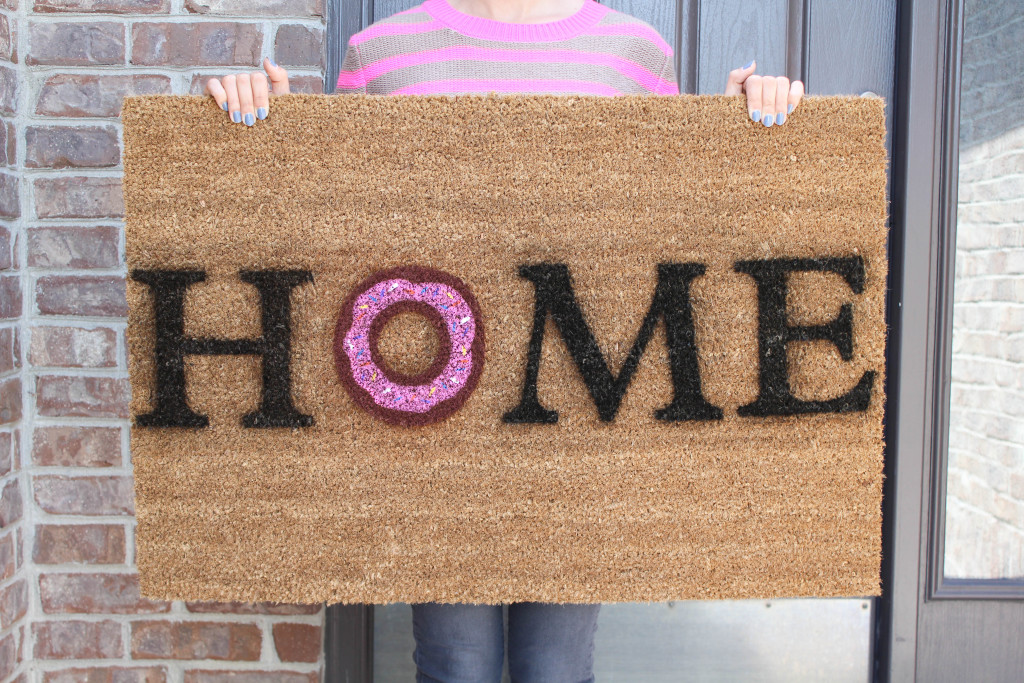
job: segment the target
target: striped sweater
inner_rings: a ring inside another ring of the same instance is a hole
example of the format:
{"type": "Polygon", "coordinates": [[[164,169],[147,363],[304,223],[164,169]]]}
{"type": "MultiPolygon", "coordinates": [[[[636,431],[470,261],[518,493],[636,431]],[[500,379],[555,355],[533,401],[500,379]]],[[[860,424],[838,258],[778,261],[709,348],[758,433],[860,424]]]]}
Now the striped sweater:
{"type": "Polygon", "coordinates": [[[585,0],[581,9],[565,19],[542,23],[511,23],[473,16],[455,9],[447,0],[425,0],[421,4],[378,21],[350,37],[337,83],[336,93],[399,95],[482,93],[577,94],[610,96],[628,94],[679,94],[672,48],[651,25],[630,15],[608,8],[593,0],[585,0]]]}

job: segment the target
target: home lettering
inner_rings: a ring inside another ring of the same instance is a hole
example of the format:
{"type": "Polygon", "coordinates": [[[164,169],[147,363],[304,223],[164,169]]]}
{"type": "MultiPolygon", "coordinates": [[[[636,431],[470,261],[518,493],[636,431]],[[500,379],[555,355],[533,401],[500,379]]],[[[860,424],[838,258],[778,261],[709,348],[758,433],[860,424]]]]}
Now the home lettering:
{"type": "MultiPolygon", "coordinates": [[[[664,320],[673,401],[653,413],[655,419],[671,422],[722,420],[723,410],[707,401],[702,392],[690,292],[692,281],[706,273],[701,263],[664,263],[657,265],[657,280],[652,300],[620,371],[613,375],[576,299],[567,265],[556,263],[521,265],[517,272],[534,287],[534,312],[525,361],[524,381],[518,404],[503,414],[505,424],[550,424],[558,422],[558,412],[540,404],[537,388],[546,322],[550,315],[588,391],[601,421],[613,421],[659,320],[664,320]]],[[[138,427],[178,427],[199,428],[208,426],[208,418],[190,409],[185,392],[184,360],[187,355],[259,355],[262,362],[262,391],[260,407],[242,417],[242,425],[249,428],[309,427],[314,419],[295,408],[291,394],[291,293],[297,286],[314,281],[312,273],[304,270],[240,271],[240,279],[258,288],[263,332],[258,338],[240,339],[195,338],[184,336],[183,306],[188,287],[206,279],[201,270],[133,270],[130,277],[148,287],[152,295],[155,326],[155,408],[134,418],[138,427]]],[[[746,260],[734,263],[734,271],[748,275],[756,282],[758,306],[759,395],[754,402],[737,408],[740,416],[757,417],[864,411],[868,406],[876,372],[867,370],[849,393],[828,400],[803,400],[792,395],[786,349],[791,342],[819,340],[834,344],[845,362],[853,356],[853,304],[844,303],[835,319],[819,325],[792,325],[787,318],[786,307],[789,274],[808,271],[831,272],[841,276],[855,295],[864,291],[865,269],[861,256],[805,259],[746,260]]]]}

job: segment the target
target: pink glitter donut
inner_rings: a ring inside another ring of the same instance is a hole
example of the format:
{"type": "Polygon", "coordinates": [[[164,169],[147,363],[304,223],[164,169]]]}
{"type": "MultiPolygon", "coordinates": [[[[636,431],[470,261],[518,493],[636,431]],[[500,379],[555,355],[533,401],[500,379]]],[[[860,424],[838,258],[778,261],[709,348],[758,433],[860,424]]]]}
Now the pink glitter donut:
{"type": "Polygon", "coordinates": [[[423,267],[400,267],[375,273],[354,288],[343,304],[335,332],[334,349],[336,367],[343,384],[353,398],[360,406],[389,423],[409,426],[430,424],[442,420],[460,408],[476,387],[484,360],[484,336],[478,304],[464,282],[445,272],[423,267]],[[439,350],[430,367],[414,376],[406,375],[389,367],[382,360],[377,347],[380,332],[390,319],[403,311],[422,314],[432,324],[439,339],[439,350]]]}

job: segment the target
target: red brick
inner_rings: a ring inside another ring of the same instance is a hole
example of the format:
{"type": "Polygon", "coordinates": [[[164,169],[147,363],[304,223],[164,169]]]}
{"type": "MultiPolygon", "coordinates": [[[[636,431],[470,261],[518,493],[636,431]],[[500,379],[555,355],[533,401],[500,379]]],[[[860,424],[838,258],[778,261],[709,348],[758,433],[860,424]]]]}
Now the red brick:
{"type": "Polygon", "coordinates": [[[0,432],[0,476],[3,476],[12,471],[13,460],[12,456],[13,452],[12,446],[13,440],[12,436],[10,432],[0,432]]]}
{"type": "Polygon", "coordinates": [[[265,0],[261,2],[256,2],[252,0],[185,0],[185,9],[190,13],[203,14],[237,16],[267,16],[276,18],[283,17],[324,17],[324,0],[265,0]]]}
{"type": "Polygon", "coordinates": [[[51,376],[38,376],[36,380],[36,401],[38,414],[50,417],[105,417],[128,418],[129,386],[127,380],[118,378],[73,376],[69,377],[51,376]]]}
{"type": "Polygon", "coordinates": [[[5,15],[0,14],[0,59],[12,62],[17,62],[17,37],[11,20],[5,15]]]}
{"type": "Polygon", "coordinates": [[[4,173],[0,173],[0,218],[17,218],[21,216],[21,211],[19,193],[19,182],[17,177],[4,173]]]}
{"type": "Polygon", "coordinates": [[[170,609],[170,602],[151,600],[141,597],[138,574],[104,573],[49,573],[40,575],[39,582],[40,597],[43,611],[47,613],[83,613],[132,614],[166,612],[170,609]]]}
{"type": "Polygon", "coordinates": [[[116,350],[117,332],[110,328],[95,328],[89,329],[73,327],[37,326],[32,329],[29,357],[31,363],[38,367],[112,367],[116,365],[116,350]]]}
{"type": "Polygon", "coordinates": [[[0,630],[7,629],[27,614],[28,598],[28,582],[25,577],[0,588],[0,630]]]}
{"type": "Polygon", "coordinates": [[[14,328],[0,328],[0,375],[3,375],[17,368],[17,359],[14,355],[14,328]]]}
{"type": "Polygon", "coordinates": [[[120,162],[120,145],[115,126],[31,126],[26,129],[25,137],[26,151],[25,166],[29,168],[106,167],[117,166],[120,162]]]}
{"type": "Polygon", "coordinates": [[[21,519],[23,515],[23,503],[19,483],[17,479],[10,479],[0,490],[0,530],[10,526],[21,519]]]}
{"type": "Polygon", "coordinates": [[[49,77],[41,86],[35,110],[36,114],[42,115],[84,117],[115,117],[120,115],[122,98],[127,95],[171,94],[171,78],[161,75],[118,75],[102,76],[82,74],[59,74],[49,77]]]}
{"type": "Polygon", "coordinates": [[[13,576],[16,570],[15,545],[13,532],[9,532],[0,536],[0,581],[5,581],[13,576]]]}
{"type": "Polygon", "coordinates": [[[289,79],[290,90],[292,93],[313,94],[322,94],[324,90],[323,78],[316,76],[296,76],[289,79]]]}
{"type": "Polygon", "coordinates": [[[43,683],[166,683],[166,670],[162,667],[129,668],[113,667],[70,668],[58,671],[49,671],[43,672],[43,683]]]}
{"type": "Polygon", "coordinates": [[[4,67],[0,67],[0,113],[7,114],[13,114],[16,112],[17,100],[17,91],[18,79],[17,72],[12,68],[4,67]]]}
{"type": "Polygon", "coordinates": [[[193,74],[190,84],[189,93],[193,95],[205,95],[205,82],[211,78],[218,77],[217,75],[205,74],[193,74]]]}
{"type": "Polygon", "coordinates": [[[43,524],[36,526],[32,560],[39,565],[70,563],[89,564],[121,564],[125,562],[125,531],[122,525],[90,524],[72,525],[43,524]]]}
{"type": "Polygon", "coordinates": [[[61,226],[29,229],[27,233],[27,243],[28,249],[27,262],[30,267],[51,268],[114,268],[120,264],[119,249],[119,229],[115,226],[84,227],[72,226],[61,226]]]}
{"type": "Polygon", "coordinates": [[[278,28],[276,35],[274,47],[274,59],[280,66],[298,66],[323,68],[325,64],[324,33],[321,29],[308,27],[301,25],[283,25],[278,28]]]}
{"type": "Polygon", "coordinates": [[[319,675],[314,672],[305,673],[282,671],[215,671],[191,670],[185,672],[184,683],[320,683],[319,675]]]}
{"type": "Polygon", "coordinates": [[[0,8],[9,9],[7,10],[16,11],[18,8],[18,0],[0,0],[0,8]]]}
{"type": "Polygon", "coordinates": [[[0,374],[4,374],[18,367],[19,363],[15,353],[14,345],[16,328],[8,327],[5,328],[0,328],[0,374]]]}
{"type": "MultiPolygon", "coordinates": [[[[6,270],[13,267],[12,248],[12,239],[10,230],[4,226],[0,226],[0,270],[6,270]]],[[[4,130],[6,126],[0,125],[0,131],[4,130]]]]}
{"type": "Polygon", "coordinates": [[[273,625],[273,637],[276,651],[280,660],[284,662],[318,662],[322,649],[322,628],[318,625],[287,623],[278,623],[273,625]]]}
{"type": "Polygon", "coordinates": [[[53,178],[42,178],[35,180],[34,185],[36,216],[40,218],[107,218],[123,216],[124,211],[120,177],[95,177],[61,176],[53,178]]]}
{"type": "Polygon", "coordinates": [[[58,621],[45,621],[32,623],[32,628],[35,644],[33,655],[36,659],[93,659],[122,657],[124,653],[121,631],[121,624],[116,621],[108,620],[93,622],[62,620],[58,621]]]}
{"type": "Polygon", "coordinates": [[[263,37],[261,27],[257,24],[233,22],[171,23],[135,22],[132,27],[132,52],[131,63],[135,65],[182,66],[229,66],[256,65],[259,60],[263,37]]]}
{"type": "Polygon", "coordinates": [[[70,477],[61,475],[35,475],[33,483],[35,501],[43,511],[52,514],[109,515],[134,515],[134,494],[132,477],[127,475],[70,477]]]}
{"type": "Polygon", "coordinates": [[[121,449],[121,430],[116,427],[48,426],[35,429],[32,450],[32,459],[34,464],[38,466],[99,467],[121,466],[122,462],[121,449]]]}
{"type": "Polygon", "coordinates": [[[22,388],[20,377],[15,376],[0,380],[0,424],[10,424],[18,421],[22,415],[22,388]]]}
{"type": "Polygon", "coordinates": [[[0,275],[0,320],[7,319],[15,319],[20,317],[22,313],[21,275],[0,275]]]}
{"type": "Polygon", "coordinates": [[[131,656],[137,659],[208,659],[242,661],[254,661],[260,658],[261,633],[259,627],[253,624],[213,622],[132,621],[131,656]]]}
{"type": "Polygon", "coordinates": [[[307,604],[302,604],[267,602],[254,603],[232,602],[186,602],[186,606],[189,611],[195,613],[204,613],[282,615],[310,615],[319,613],[323,606],[323,603],[307,604]]]}
{"type": "Polygon", "coordinates": [[[34,11],[38,13],[75,12],[93,12],[109,14],[151,14],[168,13],[170,8],[170,0],[34,0],[34,11]]]}
{"type": "Polygon", "coordinates": [[[0,679],[5,679],[15,671],[20,662],[16,639],[16,632],[13,631],[3,636],[0,636],[0,679]]]}
{"type": "Polygon", "coordinates": [[[72,668],[56,671],[49,671],[43,672],[43,683],[166,683],[166,670],[162,667],[129,668],[111,667],[72,668]]]}
{"type": "Polygon", "coordinates": [[[118,22],[31,22],[29,27],[30,45],[25,62],[30,65],[91,66],[125,64],[125,25],[118,22]]]}
{"type": "Polygon", "coordinates": [[[127,316],[125,278],[118,276],[62,276],[43,276],[37,280],[35,290],[37,307],[41,314],[56,315],[121,317],[127,316]]]}

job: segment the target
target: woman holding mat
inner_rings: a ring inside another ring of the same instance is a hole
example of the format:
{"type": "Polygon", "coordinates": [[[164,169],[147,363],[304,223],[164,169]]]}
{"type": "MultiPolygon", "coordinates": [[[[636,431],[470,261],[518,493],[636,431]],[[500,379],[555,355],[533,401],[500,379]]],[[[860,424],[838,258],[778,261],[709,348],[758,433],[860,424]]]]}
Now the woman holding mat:
{"type": "MultiPolygon", "coordinates": [[[[489,93],[616,95],[625,94],[679,95],[671,47],[648,23],[590,0],[428,0],[376,22],[350,38],[335,92],[383,95],[489,93]]],[[[412,605],[417,683],[499,683],[504,657],[502,605],[424,603],[412,605]]],[[[526,602],[508,605],[509,670],[513,683],[585,683],[593,680],[593,652],[599,604],[554,604],[526,602]]],[[[251,126],[269,115],[270,95],[289,93],[288,73],[267,58],[262,72],[231,75],[208,81],[207,90],[235,123],[251,126]]],[[[763,126],[783,125],[803,96],[803,83],[785,78],[756,76],[754,61],[729,73],[725,95],[745,94],[750,118],[763,126]]]]}

